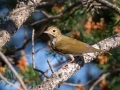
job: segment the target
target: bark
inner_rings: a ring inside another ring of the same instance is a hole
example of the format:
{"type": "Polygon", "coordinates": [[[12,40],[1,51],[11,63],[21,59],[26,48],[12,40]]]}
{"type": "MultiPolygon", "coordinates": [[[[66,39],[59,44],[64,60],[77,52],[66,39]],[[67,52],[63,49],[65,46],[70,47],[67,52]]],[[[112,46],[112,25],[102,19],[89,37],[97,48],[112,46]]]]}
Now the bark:
{"type": "Polygon", "coordinates": [[[120,8],[114,4],[111,3],[106,0],[95,0],[108,8],[112,9],[114,11],[119,15],[120,15],[120,8]]]}
{"type": "MultiPolygon", "coordinates": [[[[81,67],[79,64],[80,63],[71,63],[65,68],[66,69],[62,68],[56,72],[52,74],[49,78],[45,78],[42,82],[42,83],[31,89],[29,90],[53,90],[58,87],[64,82],[70,78],[74,73],[78,71],[81,67]]],[[[104,50],[108,51],[109,50],[113,48],[117,48],[116,47],[120,46],[120,34],[115,34],[117,35],[114,35],[97,43],[98,44],[94,44],[93,47],[104,50]]],[[[96,53],[98,52],[94,53],[87,53],[83,54],[85,64],[89,62],[90,62],[97,57],[100,53],[96,53]]]]}
{"type": "Polygon", "coordinates": [[[14,34],[26,20],[31,14],[39,3],[40,3],[41,0],[28,0],[27,5],[26,2],[20,2],[17,6],[13,11],[11,11],[9,18],[9,20],[4,23],[0,29],[0,50],[1,48],[1,47],[5,45],[10,39],[14,34]]]}

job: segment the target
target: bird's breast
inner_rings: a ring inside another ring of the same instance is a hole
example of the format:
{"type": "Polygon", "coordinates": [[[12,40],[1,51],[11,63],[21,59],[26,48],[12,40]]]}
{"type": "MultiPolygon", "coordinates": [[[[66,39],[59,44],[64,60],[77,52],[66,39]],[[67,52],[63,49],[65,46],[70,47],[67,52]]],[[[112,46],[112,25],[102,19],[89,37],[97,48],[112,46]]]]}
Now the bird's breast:
{"type": "Polygon", "coordinates": [[[56,39],[52,39],[51,41],[50,39],[50,45],[55,52],[56,49],[55,45],[56,43],[56,39]]]}
{"type": "Polygon", "coordinates": [[[57,39],[54,39],[50,41],[50,45],[54,51],[62,55],[64,54],[64,52],[63,54],[61,50],[57,48],[58,44],[57,39]]]}

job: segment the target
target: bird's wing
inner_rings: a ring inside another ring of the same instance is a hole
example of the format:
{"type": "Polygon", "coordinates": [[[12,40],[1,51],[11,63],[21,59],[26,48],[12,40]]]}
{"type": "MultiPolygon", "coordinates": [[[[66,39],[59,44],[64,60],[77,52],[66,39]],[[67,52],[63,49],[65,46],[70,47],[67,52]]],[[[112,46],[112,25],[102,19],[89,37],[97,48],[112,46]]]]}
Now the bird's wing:
{"type": "Polygon", "coordinates": [[[75,39],[68,37],[64,36],[64,37],[57,41],[56,45],[55,46],[55,47],[57,51],[62,53],[65,54],[77,54],[75,55],[79,54],[77,55],[84,53],[96,52],[94,50],[94,48],[83,42],[81,42],[75,39]]]}

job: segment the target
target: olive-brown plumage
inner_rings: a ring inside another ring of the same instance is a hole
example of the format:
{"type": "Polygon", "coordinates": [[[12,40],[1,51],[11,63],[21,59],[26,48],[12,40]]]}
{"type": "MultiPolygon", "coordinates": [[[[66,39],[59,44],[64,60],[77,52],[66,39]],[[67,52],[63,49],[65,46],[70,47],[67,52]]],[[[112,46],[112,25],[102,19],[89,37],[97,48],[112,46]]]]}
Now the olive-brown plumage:
{"type": "Polygon", "coordinates": [[[69,37],[62,35],[60,31],[57,27],[51,26],[52,27],[48,27],[48,29],[43,33],[47,33],[49,35],[50,39],[50,45],[54,51],[55,51],[60,54],[65,55],[67,55],[71,57],[73,62],[74,58],[73,56],[78,56],[82,54],[82,53],[86,53],[99,52],[105,52],[104,50],[100,50],[92,47],[89,45],[85,43],[69,37]]]}

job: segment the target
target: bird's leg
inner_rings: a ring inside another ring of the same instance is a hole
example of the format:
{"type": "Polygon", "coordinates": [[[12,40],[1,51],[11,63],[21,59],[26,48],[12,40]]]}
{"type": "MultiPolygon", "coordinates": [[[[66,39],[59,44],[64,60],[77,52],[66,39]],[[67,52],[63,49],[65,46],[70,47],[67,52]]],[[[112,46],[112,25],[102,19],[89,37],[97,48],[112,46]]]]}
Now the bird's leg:
{"type": "Polygon", "coordinates": [[[69,57],[72,59],[63,66],[62,67],[62,68],[66,68],[64,67],[68,65],[68,64],[73,62],[74,60],[74,59],[73,55],[69,54],[69,57]]]}
{"type": "Polygon", "coordinates": [[[69,56],[71,59],[68,63],[68,64],[73,62],[74,60],[74,59],[73,55],[69,54],[69,56]]]}

